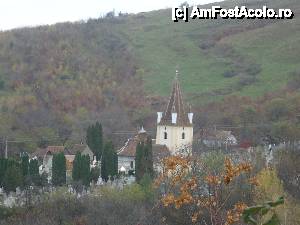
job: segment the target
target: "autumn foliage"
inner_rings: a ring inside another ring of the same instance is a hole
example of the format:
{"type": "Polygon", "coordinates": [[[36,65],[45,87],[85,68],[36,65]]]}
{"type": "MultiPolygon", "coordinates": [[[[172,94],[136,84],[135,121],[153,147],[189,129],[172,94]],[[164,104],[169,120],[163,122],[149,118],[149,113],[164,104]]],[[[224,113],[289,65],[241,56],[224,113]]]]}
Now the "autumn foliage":
{"type": "Polygon", "coordinates": [[[243,212],[247,205],[242,201],[238,201],[229,205],[228,201],[233,192],[232,185],[237,178],[242,176],[245,184],[249,186],[258,184],[255,177],[251,177],[252,165],[248,162],[242,162],[235,165],[230,158],[226,157],[224,161],[224,170],[217,174],[208,171],[203,175],[199,175],[199,169],[205,169],[200,160],[194,157],[188,156],[188,157],[176,155],[167,158],[163,160],[163,167],[161,175],[156,179],[156,186],[161,188],[164,192],[161,201],[163,207],[174,207],[175,209],[179,209],[183,207],[187,207],[191,218],[191,222],[196,223],[202,221],[200,216],[207,212],[210,217],[210,223],[216,225],[229,225],[239,222],[243,212]]]}

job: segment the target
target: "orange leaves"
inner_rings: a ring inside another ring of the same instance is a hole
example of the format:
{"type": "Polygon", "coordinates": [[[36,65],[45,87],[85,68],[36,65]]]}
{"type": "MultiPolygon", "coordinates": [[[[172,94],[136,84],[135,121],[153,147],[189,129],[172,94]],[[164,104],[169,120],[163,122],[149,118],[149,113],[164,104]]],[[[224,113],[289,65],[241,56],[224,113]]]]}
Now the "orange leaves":
{"type": "Polygon", "coordinates": [[[184,169],[188,169],[189,167],[190,160],[186,157],[181,156],[177,155],[175,156],[171,156],[163,159],[163,166],[167,173],[169,171],[174,171],[179,169],[184,170],[184,169]]]}
{"type": "Polygon", "coordinates": [[[229,158],[226,157],[225,160],[225,174],[223,177],[224,182],[225,184],[229,184],[234,178],[238,176],[243,172],[249,173],[252,169],[252,168],[251,164],[246,162],[238,164],[237,166],[234,166],[232,162],[229,158]]]}
{"type": "Polygon", "coordinates": [[[206,183],[208,183],[210,185],[220,185],[221,183],[221,178],[220,180],[219,176],[215,176],[209,175],[210,176],[206,176],[205,179],[206,183]]]}
{"type": "Polygon", "coordinates": [[[195,177],[187,178],[188,171],[190,166],[189,165],[190,161],[189,158],[177,155],[179,156],[172,156],[168,157],[163,160],[163,173],[157,180],[156,178],[155,184],[158,185],[166,179],[173,189],[173,192],[178,194],[176,196],[171,192],[162,198],[162,202],[165,207],[170,205],[174,205],[177,210],[185,204],[190,204],[194,202],[194,200],[191,191],[197,187],[197,180],[195,177]]]}
{"type": "Polygon", "coordinates": [[[225,225],[230,225],[239,221],[241,217],[243,212],[247,206],[246,204],[239,202],[234,205],[234,209],[232,210],[227,211],[227,219],[225,225]]]}
{"type": "Polygon", "coordinates": [[[257,178],[258,177],[250,177],[252,178],[248,178],[250,179],[248,180],[250,184],[257,186],[259,186],[259,182],[257,178]]]}
{"type": "MultiPolygon", "coordinates": [[[[199,220],[198,218],[203,209],[212,216],[210,217],[215,221],[224,220],[224,206],[229,198],[231,192],[222,192],[227,188],[233,188],[228,185],[233,179],[239,176],[243,173],[250,173],[253,167],[247,162],[243,162],[236,165],[229,158],[225,158],[224,165],[224,170],[215,176],[214,171],[208,171],[208,175],[204,176],[193,173],[192,167],[191,158],[180,156],[171,156],[163,160],[163,173],[157,178],[156,183],[158,185],[163,183],[166,194],[161,200],[164,207],[173,206],[178,209],[185,205],[190,206],[192,210],[191,220],[194,224],[199,220]],[[197,179],[202,179],[201,182],[197,179]],[[229,196],[223,196],[227,194],[229,196]]],[[[227,211],[226,221],[226,225],[229,225],[238,222],[246,205],[242,203],[238,203],[233,206],[231,210],[227,211]]],[[[253,177],[248,180],[249,184],[256,184],[258,183],[255,177],[253,177]]],[[[197,171],[203,169],[200,162],[199,164],[193,164],[193,166],[198,165],[200,166],[197,171]]]]}
{"type": "Polygon", "coordinates": [[[198,212],[197,212],[193,214],[192,217],[192,222],[195,223],[197,222],[198,217],[200,213],[198,212]]]}
{"type": "Polygon", "coordinates": [[[162,198],[162,202],[165,207],[167,207],[175,202],[175,198],[173,194],[170,194],[166,195],[166,196],[162,198]]]}

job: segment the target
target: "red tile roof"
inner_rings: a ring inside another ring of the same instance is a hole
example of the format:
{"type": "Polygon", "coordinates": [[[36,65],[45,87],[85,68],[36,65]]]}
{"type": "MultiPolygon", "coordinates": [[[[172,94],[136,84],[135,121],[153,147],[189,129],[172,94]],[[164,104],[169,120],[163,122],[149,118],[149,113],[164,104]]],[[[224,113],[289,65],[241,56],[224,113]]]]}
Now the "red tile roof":
{"type": "MultiPolygon", "coordinates": [[[[141,137],[140,135],[137,135],[133,138],[128,139],[124,146],[118,151],[118,156],[131,157],[135,157],[136,151],[136,147],[140,140],[146,140],[147,136],[147,135],[141,137]]],[[[168,149],[166,145],[153,144],[152,146],[153,160],[154,162],[158,161],[163,158],[170,155],[169,149],[168,149]]]]}
{"type": "Polygon", "coordinates": [[[64,146],[48,146],[47,148],[41,149],[40,148],[31,155],[32,159],[33,157],[42,158],[47,154],[49,153],[54,154],[61,152],[64,152],[65,148],[64,146]]]}

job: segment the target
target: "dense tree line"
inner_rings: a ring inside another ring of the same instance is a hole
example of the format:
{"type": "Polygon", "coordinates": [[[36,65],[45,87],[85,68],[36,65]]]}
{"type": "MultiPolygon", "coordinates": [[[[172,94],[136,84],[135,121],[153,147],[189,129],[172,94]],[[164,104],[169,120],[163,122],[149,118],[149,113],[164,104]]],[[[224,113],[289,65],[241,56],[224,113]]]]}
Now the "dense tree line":
{"type": "Polygon", "coordinates": [[[29,160],[28,154],[23,153],[19,161],[15,159],[10,158],[6,159],[4,158],[0,158],[0,186],[4,187],[4,190],[8,192],[15,191],[17,187],[21,188],[25,188],[30,185],[34,185],[39,186],[43,185],[46,182],[44,181],[45,177],[39,174],[38,159],[33,159],[29,160]]]}

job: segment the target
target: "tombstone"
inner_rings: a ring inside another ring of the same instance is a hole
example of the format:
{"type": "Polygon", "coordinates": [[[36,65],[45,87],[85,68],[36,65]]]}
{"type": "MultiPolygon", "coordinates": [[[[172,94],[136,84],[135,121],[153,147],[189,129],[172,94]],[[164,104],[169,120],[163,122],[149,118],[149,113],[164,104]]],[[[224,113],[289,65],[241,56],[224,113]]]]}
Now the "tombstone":
{"type": "Polygon", "coordinates": [[[74,191],[72,185],[68,185],[68,191],[69,193],[73,193],[74,191]]]}
{"type": "Polygon", "coordinates": [[[266,165],[268,168],[271,164],[273,160],[273,149],[271,144],[267,147],[269,148],[265,148],[265,155],[266,161],[266,165]]]}
{"type": "Polygon", "coordinates": [[[96,184],[97,186],[102,185],[103,185],[103,181],[100,175],[99,177],[96,184]]]}
{"type": "Polygon", "coordinates": [[[21,193],[21,191],[19,187],[17,187],[16,190],[16,195],[20,195],[21,193]]]}

